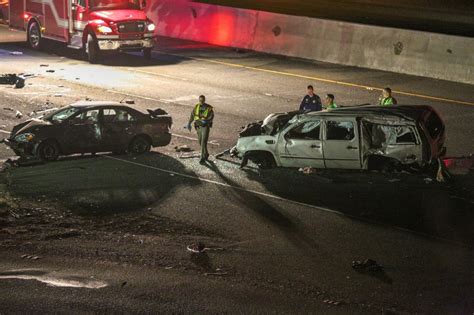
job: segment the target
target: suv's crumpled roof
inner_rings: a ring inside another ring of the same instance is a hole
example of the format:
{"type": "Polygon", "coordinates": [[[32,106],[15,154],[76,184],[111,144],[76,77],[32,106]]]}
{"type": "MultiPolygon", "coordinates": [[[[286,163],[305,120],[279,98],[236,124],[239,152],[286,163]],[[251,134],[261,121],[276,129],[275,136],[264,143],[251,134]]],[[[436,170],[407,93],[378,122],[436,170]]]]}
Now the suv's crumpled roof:
{"type": "Polygon", "coordinates": [[[312,112],[305,115],[318,116],[350,116],[370,118],[388,118],[392,117],[398,120],[402,119],[418,121],[426,112],[434,111],[431,106],[423,105],[404,105],[382,106],[367,105],[369,106],[363,106],[343,107],[321,112],[312,112]]]}

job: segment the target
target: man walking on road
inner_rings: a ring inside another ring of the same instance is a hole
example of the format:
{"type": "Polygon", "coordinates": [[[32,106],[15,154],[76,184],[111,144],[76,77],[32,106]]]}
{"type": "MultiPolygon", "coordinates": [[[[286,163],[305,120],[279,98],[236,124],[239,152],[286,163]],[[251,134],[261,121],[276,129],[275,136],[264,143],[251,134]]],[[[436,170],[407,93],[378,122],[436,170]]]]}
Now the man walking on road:
{"type": "Polygon", "coordinates": [[[314,93],[314,89],[312,85],[307,86],[307,95],[305,96],[301,102],[299,110],[302,112],[321,111],[322,109],[322,103],[320,97],[314,93]]]}
{"type": "Polygon", "coordinates": [[[395,105],[397,104],[397,100],[396,99],[392,97],[392,90],[388,87],[387,87],[382,90],[382,94],[379,99],[379,105],[384,106],[395,105]]]}
{"type": "Polygon", "coordinates": [[[199,103],[195,105],[190,117],[187,128],[191,133],[192,125],[193,122],[198,135],[198,139],[201,149],[201,155],[200,164],[204,164],[208,159],[209,155],[207,145],[209,137],[210,129],[212,126],[214,116],[213,107],[205,102],[205,96],[202,94],[199,98],[199,103]]]}

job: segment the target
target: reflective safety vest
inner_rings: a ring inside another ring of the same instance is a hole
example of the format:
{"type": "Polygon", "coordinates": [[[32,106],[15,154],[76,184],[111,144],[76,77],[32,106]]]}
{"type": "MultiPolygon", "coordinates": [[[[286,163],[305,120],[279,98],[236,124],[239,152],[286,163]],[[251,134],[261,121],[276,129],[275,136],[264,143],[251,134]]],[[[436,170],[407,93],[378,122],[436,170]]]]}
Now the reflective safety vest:
{"type": "Polygon", "coordinates": [[[194,113],[194,121],[201,120],[206,120],[209,118],[210,114],[212,111],[212,107],[209,105],[207,105],[205,110],[203,111],[201,111],[201,104],[199,103],[195,106],[194,113]]]}
{"type": "Polygon", "coordinates": [[[380,101],[380,105],[385,106],[392,105],[396,105],[397,103],[397,101],[392,97],[386,97],[388,98],[384,98],[380,101]]]}

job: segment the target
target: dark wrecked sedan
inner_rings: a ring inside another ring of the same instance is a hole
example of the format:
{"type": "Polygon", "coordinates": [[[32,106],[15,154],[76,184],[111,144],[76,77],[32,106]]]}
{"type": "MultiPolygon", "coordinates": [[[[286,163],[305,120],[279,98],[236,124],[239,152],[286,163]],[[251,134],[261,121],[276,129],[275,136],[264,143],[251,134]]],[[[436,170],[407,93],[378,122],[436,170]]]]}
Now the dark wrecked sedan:
{"type": "Polygon", "coordinates": [[[172,122],[171,117],[162,109],[142,111],[116,102],[100,102],[82,101],[60,109],[39,119],[31,119],[14,127],[9,138],[5,140],[6,144],[12,148],[17,155],[25,157],[36,157],[44,161],[54,161],[61,155],[67,155],[79,153],[113,152],[118,153],[129,152],[135,154],[145,153],[153,147],[165,146],[169,144],[171,139],[170,129],[172,122]]]}

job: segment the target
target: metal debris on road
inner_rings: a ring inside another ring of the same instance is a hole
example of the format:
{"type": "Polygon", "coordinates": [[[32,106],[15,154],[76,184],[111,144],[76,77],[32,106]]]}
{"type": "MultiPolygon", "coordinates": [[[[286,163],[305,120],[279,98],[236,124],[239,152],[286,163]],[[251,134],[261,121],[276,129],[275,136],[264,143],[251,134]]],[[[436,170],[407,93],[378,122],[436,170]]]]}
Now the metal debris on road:
{"type": "Polygon", "coordinates": [[[193,253],[197,254],[202,253],[206,250],[206,248],[204,244],[200,242],[193,244],[187,246],[187,250],[193,253]]]}
{"type": "Polygon", "coordinates": [[[305,168],[301,168],[297,171],[304,173],[302,174],[312,174],[317,172],[317,170],[313,168],[309,167],[303,167],[305,168]]]}
{"type": "Polygon", "coordinates": [[[193,149],[186,145],[182,145],[180,146],[176,146],[175,149],[176,152],[192,152],[193,150],[193,149]]]}
{"type": "Polygon", "coordinates": [[[21,76],[14,74],[3,74],[5,75],[0,75],[0,84],[9,85],[15,85],[15,88],[23,88],[25,85],[25,78],[22,76],[21,76]]]}
{"type": "Polygon", "coordinates": [[[352,268],[356,270],[372,272],[383,271],[383,266],[379,265],[375,260],[369,259],[367,259],[363,261],[352,261],[352,268]]]}

